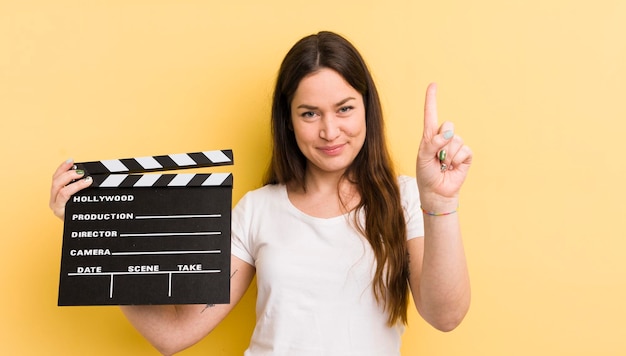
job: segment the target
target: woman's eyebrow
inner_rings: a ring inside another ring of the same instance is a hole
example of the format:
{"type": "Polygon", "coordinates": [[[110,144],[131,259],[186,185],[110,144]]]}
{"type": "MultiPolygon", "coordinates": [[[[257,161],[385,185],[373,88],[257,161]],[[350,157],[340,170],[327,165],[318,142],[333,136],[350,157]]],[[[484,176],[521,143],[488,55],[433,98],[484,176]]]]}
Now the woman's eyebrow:
{"type": "Polygon", "coordinates": [[[314,110],[318,109],[318,107],[305,104],[300,104],[302,105],[297,106],[297,109],[301,109],[314,110]]]}
{"type": "MultiPolygon", "coordinates": [[[[319,107],[306,104],[301,104],[297,106],[297,109],[301,109],[314,110],[319,109],[317,108],[319,107]]],[[[348,97],[344,99],[335,104],[335,107],[338,107],[343,105],[349,101],[351,100],[355,100],[357,98],[352,97],[348,97]]]]}
{"type": "Polygon", "coordinates": [[[348,102],[348,101],[355,100],[357,99],[353,97],[348,97],[335,104],[336,108],[337,107],[341,106],[348,102]]]}

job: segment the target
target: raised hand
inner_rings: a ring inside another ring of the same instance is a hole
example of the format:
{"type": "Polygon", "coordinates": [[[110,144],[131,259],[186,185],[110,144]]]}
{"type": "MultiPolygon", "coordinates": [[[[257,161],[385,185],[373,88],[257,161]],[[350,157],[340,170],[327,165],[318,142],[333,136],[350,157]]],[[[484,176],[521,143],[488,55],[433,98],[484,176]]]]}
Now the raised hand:
{"type": "Polygon", "coordinates": [[[472,151],[454,131],[454,125],[450,122],[445,122],[438,127],[438,119],[436,95],[437,87],[434,82],[427,87],[424,111],[424,127],[416,162],[416,177],[422,202],[425,206],[427,201],[434,200],[431,204],[436,205],[440,202],[455,200],[466,177],[472,160],[472,151]]]}

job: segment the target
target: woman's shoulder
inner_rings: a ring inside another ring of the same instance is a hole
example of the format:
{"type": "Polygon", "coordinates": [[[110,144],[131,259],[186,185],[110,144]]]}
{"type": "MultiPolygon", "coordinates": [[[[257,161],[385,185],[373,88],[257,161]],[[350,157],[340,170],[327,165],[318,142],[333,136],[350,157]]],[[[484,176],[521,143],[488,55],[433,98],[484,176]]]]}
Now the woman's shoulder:
{"type": "Polygon", "coordinates": [[[398,175],[397,180],[399,186],[400,194],[403,200],[419,198],[419,194],[416,179],[417,178],[405,175],[398,175]]]}
{"type": "Polygon", "coordinates": [[[403,189],[408,186],[414,187],[413,186],[417,187],[415,178],[407,175],[399,175],[397,178],[398,185],[399,185],[401,189],[403,189]]]}
{"type": "Polygon", "coordinates": [[[284,191],[284,185],[280,184],[268,184],[261,187],[248,191],[244,196],[249,196],[255,198],[259,197],[274,196],[284,191]]]}
{"type": "Polygon", "coordinates": [[[238,205],[253,205],[257,206],[261,203],[268,203],[276,200],[276,198],[281,196],[281,195],[285,194],[285,186],[278,184],[269,184],[255,189],[251,190],[244,194],[244,195],[239,202],[238,205]]]}

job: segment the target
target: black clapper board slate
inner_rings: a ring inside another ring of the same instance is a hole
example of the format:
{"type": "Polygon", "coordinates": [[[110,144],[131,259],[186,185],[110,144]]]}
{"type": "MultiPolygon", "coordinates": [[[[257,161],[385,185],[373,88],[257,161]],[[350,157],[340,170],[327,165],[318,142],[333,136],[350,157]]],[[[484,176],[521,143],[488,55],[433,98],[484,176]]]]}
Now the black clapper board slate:
{"type": "Polygon", "coordinates": [[[85,174],[93,178],[92,186],[74,195],[66,204],[58,301],[58,306],[99,305],[202,304],[221,304],[229,302],[230,288],[230,233],[233,177],[231,173],[185,174],[132,174],[178,169],[233,165],[232,150],[220,150],[170,155],[78,163],[75,168],[85,170],[85,174]]]}

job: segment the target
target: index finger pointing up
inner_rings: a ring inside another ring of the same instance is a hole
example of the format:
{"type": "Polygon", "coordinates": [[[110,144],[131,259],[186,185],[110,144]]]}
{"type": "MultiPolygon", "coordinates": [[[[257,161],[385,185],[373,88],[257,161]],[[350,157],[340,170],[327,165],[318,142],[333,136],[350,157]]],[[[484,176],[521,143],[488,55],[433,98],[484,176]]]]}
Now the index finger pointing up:
{"type": "Polygon", "coordinates": [[[437,87],[437,83],[431,83],[427,88],[425,101],[424,112],[424,129],[423,133],[424,137],[429,139],[437,135],[438,129],[438,123],[437,102],[436,97],[437,87]]]}

